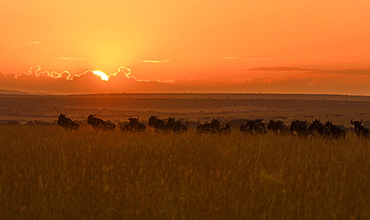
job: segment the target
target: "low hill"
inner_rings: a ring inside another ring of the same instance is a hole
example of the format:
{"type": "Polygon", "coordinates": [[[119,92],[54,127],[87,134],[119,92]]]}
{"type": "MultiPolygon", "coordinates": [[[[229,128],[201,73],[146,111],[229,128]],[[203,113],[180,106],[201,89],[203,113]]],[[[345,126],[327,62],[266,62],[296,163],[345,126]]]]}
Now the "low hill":
{"type": "Polygon", "coordinates": [[[0,94],[15,94],[26,95],[30,93],[16,90],[10,90],[0,89],[0,94]]]}

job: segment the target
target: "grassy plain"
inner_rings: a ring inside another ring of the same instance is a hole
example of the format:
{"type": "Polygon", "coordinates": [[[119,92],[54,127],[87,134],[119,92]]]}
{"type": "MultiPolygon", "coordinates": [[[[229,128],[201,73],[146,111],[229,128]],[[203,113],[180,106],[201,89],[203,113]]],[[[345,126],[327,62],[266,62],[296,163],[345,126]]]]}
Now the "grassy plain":
{"type": "Polygon", "coordinates": [[[304,119],[309,122],[317,118],[323,121],[332,120],[334,124],[342,124],[347,127],[354,127],[349,123],[352,118],[356,120],[362,119],[370,124],[370,96],[317,95],[273,94],[196,94],[189,93],[185,94],[102,94],[80,95],[18,95],[0,94],[0,123],[13,120],[25,123],[30,120],[35,120],[51,122],[55,121],[60,113],[66,113],[67,117],[85,124],[88,115],[93,114],[105,120],[127,122],[128,116],[139,117],[142,122],[147,122],[148,116],[155,115],[165,119],[171,116],[180,119],[204,122],[216,117],[225,121],[240,119],[253,119],[262,117],[266,120],[277,118],[284,120],[287,125],[294,119],[304,119]]]}
{"type": "Polygon", "coordinates": [[[57,126],[20,126],[0,125],[0,219],[370,219],[370,140],[358,138],[350,132],[345,140],[332,140],[312,137],[304,138],[271,134],[252,136],[242,134],[235,130],[229,135],[198,135],[192,130],[185,134],[158,134],[149,129],[140,134],[124,133],[119,131],[99,132],[83,126],[77,132],[69,132],[57,126]]]}
{"type": "Polygon", "coordinates": [[[323,121],[332,120],[334,124],[342,124],[347,128],[353,126],[349,123],[352,118],[356,120],[363,119],[366,126],[370,126],[370,97],[364,96],[257,94],[109,94],[56,96],[52,95],[0,94],[0,219],[230,219],[370,219],[370,140],[358,138],[349,131],[346,140],[333,140],[309,137],[281,136],[270,134],[256,136],[244,135],[234,129],[230,135],[197,135],[192,127],[186,134],[158,134],[149,129],[140,134],[123,133],[119,131],[98,132],[86,126],[86,118],[90,113],[106,120],[126,122],[129,116],[140,117],[140,121],[146,123],[149,115],[157,115],[161,118],[173,117],[202,122],[215,118],[226,120],[262,118],[266,121],[273,118],[283,119],[287,125],[294,119],[304,119],[308,121],[318,118],[323,121]],[[2,124],[14,120],[23,124],[31,120],[54,122],[60,113],[67,113],[67,117],[78,121],[82,127],[76,132],[66,131],[56,125],[44,126],[14,126],[2,124]]]}

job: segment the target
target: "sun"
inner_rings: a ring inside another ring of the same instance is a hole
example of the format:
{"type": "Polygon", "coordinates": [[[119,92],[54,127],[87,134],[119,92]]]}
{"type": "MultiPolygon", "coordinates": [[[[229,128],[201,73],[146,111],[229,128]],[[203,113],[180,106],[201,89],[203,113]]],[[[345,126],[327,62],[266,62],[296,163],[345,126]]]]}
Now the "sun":
{"type": "Polygon", "coordinates": [[[110,80],[109,79],[109,78],[106,73],[103,72],[99,70],[96,70],[92,71],[95,75],[100,76],[101,80],[106,81],[110,80]]]}

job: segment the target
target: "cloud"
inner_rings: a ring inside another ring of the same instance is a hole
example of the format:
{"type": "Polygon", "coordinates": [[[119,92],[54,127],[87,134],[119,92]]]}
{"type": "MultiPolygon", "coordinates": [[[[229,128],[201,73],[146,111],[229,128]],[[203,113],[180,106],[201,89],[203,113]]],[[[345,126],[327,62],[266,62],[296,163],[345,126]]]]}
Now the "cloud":
{"type": "Polygon", "coordinates": [[[301,57],[282,57],[266,56],[245,56],[247,57],[243,56],[225,56],[227,57],[222,57],[222,59],[237,60],[242,60],[246,59],[244,60],[253,59],[297,59],[301,57]]]}
{"type": "Polygon", "coordinates": [[[117,72],[112,73],[108,74],[108,78],[112,77],[110,76],[114,76],[114,77],[118,75],[118,74],[122,74],[128,79],[132,79],[138,82],[149,82],[149,80],[143,79],[138,79],[134,76],[131,75],[131,69],[130,69],[126,67],[122,66],[120,67],[119,67],[117,72]]]}
{"type": "Polygon", "coordinates": [[[131,69],[123,66],[119,67],[116,72],[106,74],[109,80],[103,81],[100,76],[94,74],[93,70],[88,70],[81,73],[72,73],[68,71],[56,72],[58,71],[45,71],[39,66],[33,66],[27,71],[18,73],[0,74],[0,88],[7,89],[14,89],[31,92],[56,94],[99,93],[111,93],[134,92],[155,92],[170,91],[176,81],[172,80],[167,80],[157,79],[151,80],[139,78],[133,75],[131,69]]]}
{"type": "Polygon", "coordinates": [[[244,70],[251,71],[255,71],[276,72],[299,72],[316,73],[329,74],[350,75],[370,75],[370,69],[314,69],[299,67],[287,67],[281,66],[283,67],[258,67],[243,69],[244,70]]]}
{"type": "Polygon", "coordinates": [[[140,62],[149,63],[156,63],[154,64],[163,63],[168,63],[171,61],[169,60],[140,60],[140,62]]]}
{"type": "MultiPolygon", "coordinates": [[[[87,74],[94,74],[93,71],[95,70],[88,70],[81,73],[72,73],[68,71],[63,71],[59,72],[55,71],[42,71],[40,66],[37,65],[32,67],[26,72],[15,73],[5,74],[0,71],[0,75],[1,74],[6,77],[10,77],[16,79],[24,75],[27,76],[41,77],[43,76],[48,77],[52,79],[57,79],[74,80],[75,78],[79,78],[87,74]]],[[[116,77],[120,75],[124,75],[123,76],[128,79],[131,79],[138,82],[150,82],[170,84],[174,84],[176,80],[171,80],[153,79],[155,80],[140,79],[132,75],[132,73],[131,69],[123,66],[120,66],[117,71],[112,73],[106,73],[108,80],[112,77],[116,77]]]]}
{"type": "Polygon", "coordinates": [[[26,72],[23,71],[19,73],[13,73],[15,72],[9,73],[4,73],[0,72],[5,77],[10,77],[16,79],[24,75],[27,76],[32,76],[37,77],[46,76],[53,79],[57,79],[64,78],[67,80],[72,80],[74,76],[68,71],[56,72],[58,71],[41,71],[41,67],[36,65],[29,68],[30,69],[26,72]]]}
{"type": "Polygon", "coordinates": [[[27,71],[17,74],[0,75],[0,88],[5,89],[14,89],[31,92],[59,94],[96,93],[148,92],[253,92],[276,93],[327,93],[368,94],[368,84],[370,76],[370,70],[365,69],[359,70],[346,69],[340,70],[321,70],[298,67],[263,67],[249,68],[248,71],[267,71],[271,72],[276,71],[276,74],[257,74],[252,77],[243,75],[239,78],[231,77],[223,80],[217,79],[210,79],[202,77],[183,80],[167,80],[157,79],[151,80],[145,79],[135,76],[130,68],[122,66],[112,73],[106,73],[109,81],[103,81],[90,70],[80,73],[72,73],[68,71],[57,72],[57,71],[43,71],[40,66],[34,66],[27,71]],[[281,74],[282,71],[287,71],[287,74],[281,74]]]}
{"type": "Polygon", "coordinates": [[[43,42],[39,42],[35,41],[37,42],[25,42],[25,44],[30,45],[41,45],[42,43],[43,42]]]}
{"type": "Polygon", "coordinates": [[[58,60],[82,60],[85,58],[79,57],[52,57],[49,59],[58,60]]]}
{"type": "Polygon", "coordinates": [[[132,75],[131,74],[131,69],[130,69],[126,67],[121,66],[116,73],[111,73],[113,74],[108,75],[108,77],[113,76],[115,76],[120,73],[124,74],[126,78],[131,79],[133,79],[138,82],[153,82],[157,83],[174,84],[175,82],[175,80],[167,80],[157,79],[151,80],[143,79],[139,79],[132,75]]]}
{"type": "Polygon", "coordinates": [[[317,72],[327,73],[329,74],[333,74],[350,75],[370,75],[370,69],[338,69],[336,70],[317,70],[317,72]]]}
{"type": "Polygon", "coordinates": [[[244,70],[253,71],[295,71],[306,71],[304,72],[311,71],[319,71],[315,69],[311,69],[299,67],[256,67],[252,68],[248,68],[244,70]]]}

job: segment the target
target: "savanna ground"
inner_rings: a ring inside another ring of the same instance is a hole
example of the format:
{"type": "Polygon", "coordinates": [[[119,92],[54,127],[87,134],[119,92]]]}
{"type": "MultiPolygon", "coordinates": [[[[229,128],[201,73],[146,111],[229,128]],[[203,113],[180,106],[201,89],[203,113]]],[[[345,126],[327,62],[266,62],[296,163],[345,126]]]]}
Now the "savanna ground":
{"type": "Polygon", "coordinates": [[[83,125],[78,132],[67,131],[57,126],[19,126],[1,125],[0,130],[0,219],[7,219],[370,219],[370,139],[359,139],[351,132],[345,140],[333,140],[311,137],[305,138],[288,135],[284,136],[271,133],[253,136],[234,131],[229,135],[198,135],[193,130],[185,134],[159,134],[149,130],[143,133],[123,133],[119,131],[100,132],[83,125]]]}
{"type": "MultiPolygon", "coordinates": [[[[336,140],[313,137],[297,137],[293,135],[276,135],[272,133],[252,136],[243,134],[235,129],[228,135],[197,135],[193,128],[183,134],[159,134],[148,128],[144,133],[123,133],[118,130],[103,132],[96,131],[83,124],[79,131],[69,132],[56,125],[42,126],[24,126],[0,125],[0,219],[370,219],[370,139],[359,138],[349,131],[345,140],[336,140]]],[[[294,118],[311,118],[331,119],[336,124],[343,124],[348,127],[350,118],[369,120],[369,97],[325,96],[281,96],[270,98],[258,94],[254,97],[236,96],[225,97],[220,95],[201,97],[143,97],[134,94],[135,98],[104,95],[76,96],[0,96],[2,120],[16,120],[23,122],[30,120],[54,121],[61,111],[73,119],[84,119],[89,113],[112,120],[125,120],[129,115],[139,116],[145,120],[148,115],[156,113],[165,116],[183,117],[194,120],[207,120],[213,117],[222,117],[228,120],[232,118],[281,117],[288,121],[294,118]]]]}
{"type": "Polygon", "coordinates": [[[81,123],[86,123],[87,115],[92,114],[105,120],[127,122],[128,116],[140,117],[140,121],[146,122],[151,115],[156,115],[165,119],[171,116],[180,119],[204,122],[209,121],[213,118],[217,118],[227,121],[238,119],[252,119],[264,117],[265,121],[274,118],[284,120],[287,125],[294,119],[304,119],[309,122],[317,118],[323,121],[332,120],[334,124],[342,124],[346,127],[353,127],[350,123],[351,119],[367,121],[370,128],[370,96],[317,95],[271,94],[189,94],[103,94],[81,95],[12,95],[0,94],[0,123],[14,120],[23,123],[32,120],[51,122],[55,121],[60,113],[66,113],[68,117],[81,123]]]}

